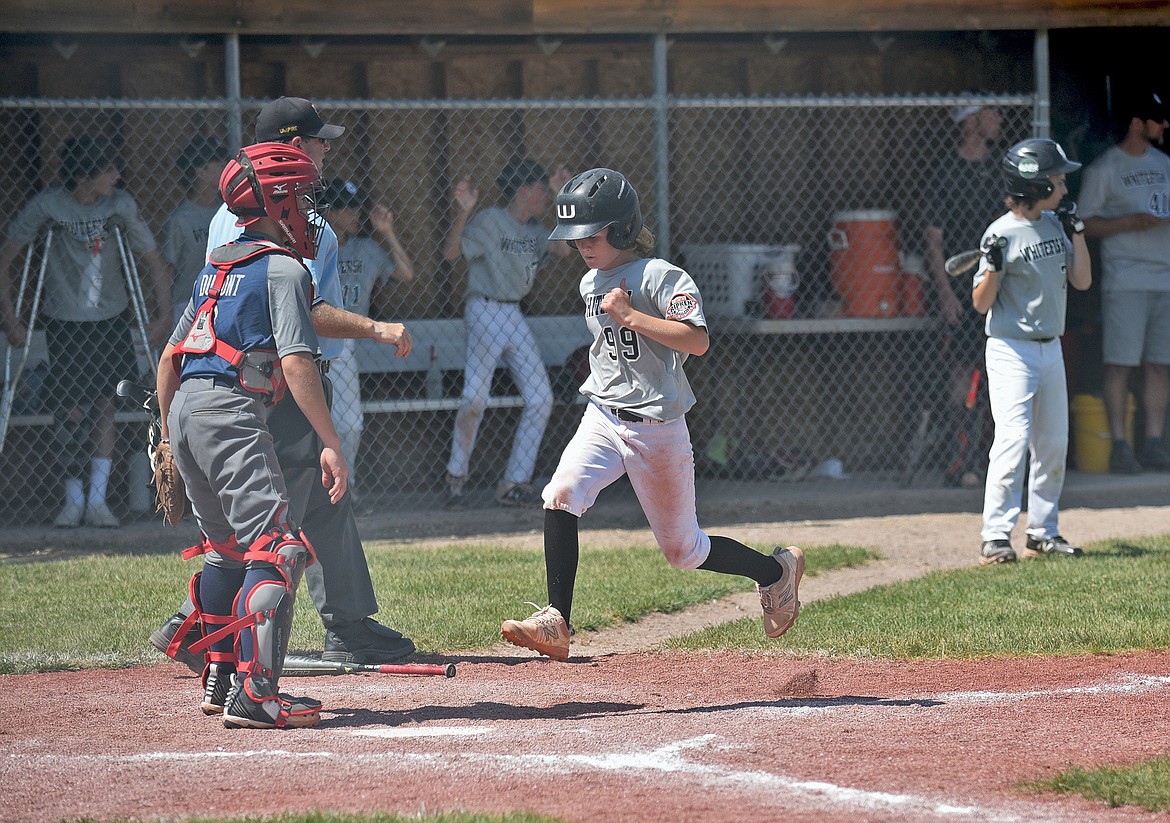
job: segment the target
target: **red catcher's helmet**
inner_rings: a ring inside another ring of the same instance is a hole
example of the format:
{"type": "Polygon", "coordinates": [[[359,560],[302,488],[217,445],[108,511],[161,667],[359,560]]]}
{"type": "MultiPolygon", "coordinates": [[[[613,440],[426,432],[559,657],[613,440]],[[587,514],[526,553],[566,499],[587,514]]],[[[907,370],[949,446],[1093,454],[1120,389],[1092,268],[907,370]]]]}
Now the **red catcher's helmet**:
{"type": "Polygon", "coordinates": [[[280,226],[283,237],[279,238],[282,244],[306,258],[315,258],[324,221],[322,210],[317,201],[320,174],[312,158],[303,151],[284,143],[258,143],[243,148],[226,166],[220,178],[220,192],[229,210],[238,217],[237,226],[247,226],[267,215],[280,226]]]}

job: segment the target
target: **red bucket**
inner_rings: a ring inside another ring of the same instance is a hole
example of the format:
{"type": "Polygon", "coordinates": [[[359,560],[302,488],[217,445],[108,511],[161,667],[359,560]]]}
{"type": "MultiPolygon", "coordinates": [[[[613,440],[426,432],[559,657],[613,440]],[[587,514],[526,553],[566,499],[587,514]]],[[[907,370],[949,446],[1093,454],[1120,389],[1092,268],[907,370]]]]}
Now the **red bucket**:
{"type": "Polygon", "coordinates": [[[897,243],[896,213],[884,210],[843,211],[836,215],[829,236],[832,286],[843,301],[845,315],[859,317],[892,317],[898,315],[901,272],[897,243]]]}

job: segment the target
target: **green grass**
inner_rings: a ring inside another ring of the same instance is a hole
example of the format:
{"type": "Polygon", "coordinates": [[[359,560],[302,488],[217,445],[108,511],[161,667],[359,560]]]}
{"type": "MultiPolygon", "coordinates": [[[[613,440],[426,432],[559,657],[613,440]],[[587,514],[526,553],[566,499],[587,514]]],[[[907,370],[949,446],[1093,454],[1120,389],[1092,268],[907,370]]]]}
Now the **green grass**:
{"type": "Polygon", "coordinates": [[[1050,780],[1040,781],[1025,784],[1030,788],[1043,791],[1053,791],[1063,794],[1076,794],[1090,800],[1103,802],[1111,807],[1131,805],[1140,806],[1155,812],[1170,812],[1170,758],[1160,758],[1128,767],[1105,768],[1088,771],[1080,769],[1071,769],[1050,780]]]}
{"type": "MultiPolygon", "coordinates": [[[[181,603],[190,575],[199,567],[197,560],[185,563],[176,556],[95,555],[58,561],[0,563],[0,674],[94,667],[116,667],[161,660],[145,639],[181,603]]],[[[546,601],[543,554],[497,546],[415,549],[371,543],[366,552],[382,608],[379,620],[407,631],[423,653],[446,653],[485,648],[497,642],[500,621],[530,613],[524,601],[546,601]]],[[[738,577],[672,569],[656,548],[640,546],[583,551],[572,620],[580,630],[597,630],[657,612],[672,612],[737,591],[751,590],[751,582],[738,577]]],[[[302,587],[290,649],[319,651],[323,638],[322,625],[302,587]]],[[[877,553],[854,547],[831,547],[814,552],[808,563],[809,573],[869,562],[877,553]]]]}
{"type": "MultiPolygon", "coordinates": [[[[1170,536],[1166,537],[1101,542],[1090,547],[1082,559],[1044,558],[1004,565],[933,573],[918,579],[882,586],[853,595],[832,598],[803,606],[798,623],[785,636],[785,652],[906,659],[1113,653],[1137,649],[1166,648],[1170,640],[1165,631],[1165,592],[1170,589],[1170,536]]],[[[746,618],[676,639],[668,645],[681,649],[766,649],[756,620],[746,618]]]]}

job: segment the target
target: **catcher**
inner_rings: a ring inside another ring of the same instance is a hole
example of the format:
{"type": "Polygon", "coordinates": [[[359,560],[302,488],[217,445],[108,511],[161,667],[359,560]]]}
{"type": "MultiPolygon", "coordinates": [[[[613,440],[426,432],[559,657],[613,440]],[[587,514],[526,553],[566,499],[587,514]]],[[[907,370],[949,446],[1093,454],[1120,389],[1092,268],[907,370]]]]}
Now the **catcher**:
{"type": "Polygon", "coordinates": [[[315,560],[310,544],[288,516],[288,495],[267,425],[268,410],[288,389],[324,445],[320,455],[322,481],[334,503],[347,491],[347,470],[314,361],[317,341],[310,317],[312,282],[301,258],[314,256],[320,229],[314,213],[319,174],[313,160],[300,149],[281,143],[262,143],[246,147],[225,167],[219,183],[222,197],[245,231],[236,242],[217,248],[195,282],[193,296],[160,359],[157,389],[162,425],[160,446],[171,448],[202,536],[201,544],[185,551],[185,558],[203,554],[204,568],[192,578],[191,595],[206,635],[191,650],[207,650],[202,711],[222,715],[225,726],[263,728],[316,725],[320,719],[320,702],[280,694],[278,684],[292,621],[295,593],[305,568],[315,560]]]}

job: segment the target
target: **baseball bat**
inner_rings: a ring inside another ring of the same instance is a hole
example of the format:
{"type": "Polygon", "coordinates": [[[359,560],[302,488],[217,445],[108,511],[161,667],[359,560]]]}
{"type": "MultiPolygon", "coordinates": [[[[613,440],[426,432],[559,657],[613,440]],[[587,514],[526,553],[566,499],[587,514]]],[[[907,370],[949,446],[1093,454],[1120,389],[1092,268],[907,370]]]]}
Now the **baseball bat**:
{"type": "Polygon", "coordinates": [[[450,678],[456,677],[456,668],[454,663],[440,664],[364,664],[335,662],[299,655],[286,655],[282,672],[283,676],[305,677],[327,675],[341,675],[367,673],[413,676],[443,676],[450,678]]]}
{"type": "Polygon", "coordinates": [[[944,268],[949,277],[960,277],[970,273],[974,270],[983,254],[978,248],[964,251],[952,256],[945,261],[944,268]]]}

